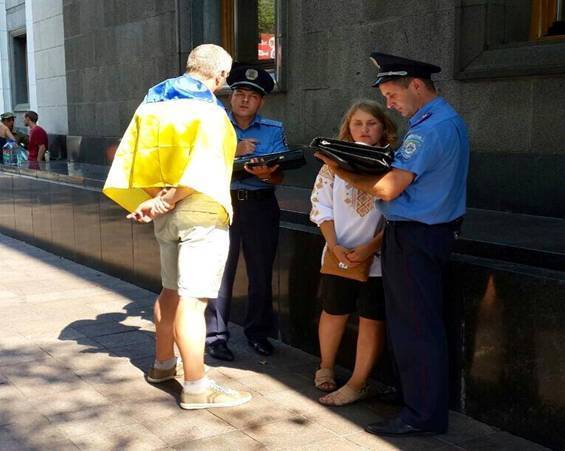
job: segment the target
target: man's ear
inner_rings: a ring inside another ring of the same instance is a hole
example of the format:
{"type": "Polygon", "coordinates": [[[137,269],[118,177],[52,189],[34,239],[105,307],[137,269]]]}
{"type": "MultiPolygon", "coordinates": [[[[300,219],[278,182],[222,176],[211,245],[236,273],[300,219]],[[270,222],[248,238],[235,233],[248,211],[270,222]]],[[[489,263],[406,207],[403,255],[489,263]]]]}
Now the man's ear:
{"type": "Polygon", "coordinates": [[[421,79],[417,78],[413,78],[411,81],[410,86],[411,84],[415,92],[422,92],[422,91],[425,87],[424,83],[421,79]]]}

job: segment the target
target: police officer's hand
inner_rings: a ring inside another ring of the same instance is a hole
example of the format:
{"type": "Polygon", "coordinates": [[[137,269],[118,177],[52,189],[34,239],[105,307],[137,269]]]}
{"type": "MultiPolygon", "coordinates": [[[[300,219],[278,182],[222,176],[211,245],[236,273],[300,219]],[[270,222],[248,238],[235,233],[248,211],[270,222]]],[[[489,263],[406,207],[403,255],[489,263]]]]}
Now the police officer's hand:
{"type": "MultiPolygon", "coordinates": [[[[279,169],[279,165],[275,165],[271,167],[266,165],[258,165],[248,166],[247,163],[244,167],[245,171],[255,176],[263,181],[268,181],[271,179],[271,175],[279,169]]],[[[254,158],[250,160],[250,163],[260,163],[262,160],[259,158],[254,158]]]]}
{"type": "Polygon", "coordinates": [[[249,154],[255,152],[256,148],[256,146],[259,142],[258,140],[253,138],[248,138],[250,139],[244,139],[238,142],[236,150],[236,156],[241,156],[249,154]]]}
{"type": "Polygon", "coordinates": [[[318,152],[314,152],[314,156],[325,163],[331,170],[335,172],[335,170],[339,169],[339,165],[333,160],[322,154],[318,152]]]}
{"type": "Polygon", "coordinates": [[[330,249],[341,264],[345,266],[341,267],[344,269],[352,268],[359,265],[359,262],[355,262],[350,259],[348,255],[351,251],[351,250],[339,245],[337,245],[330,249]]]}

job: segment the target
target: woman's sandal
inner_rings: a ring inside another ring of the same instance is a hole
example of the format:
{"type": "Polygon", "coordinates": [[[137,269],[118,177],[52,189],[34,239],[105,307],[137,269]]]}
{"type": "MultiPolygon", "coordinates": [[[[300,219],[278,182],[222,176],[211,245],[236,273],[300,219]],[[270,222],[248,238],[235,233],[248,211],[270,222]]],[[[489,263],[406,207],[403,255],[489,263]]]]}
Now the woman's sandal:
{"type": "Polygon", "coordinates": [[[316,371],[315,375],[314,380],[315,387],[322,391],[327,392],[332,392],[336,390],[337,386],[336,382],[334,378],[334,370],[329,368],[321,368],[316,371]]]}
{"type": "Polygon", "coordinates": [[[319,397],[319,402],[324,405],[329,406],[342,406],[354,403],[355,402],[364,399],[368,396],[368,391],[367,386],[360,391],[355,390],[348,386],[349,385],[345,385],[338,389],[320,398],[319,397]]]}

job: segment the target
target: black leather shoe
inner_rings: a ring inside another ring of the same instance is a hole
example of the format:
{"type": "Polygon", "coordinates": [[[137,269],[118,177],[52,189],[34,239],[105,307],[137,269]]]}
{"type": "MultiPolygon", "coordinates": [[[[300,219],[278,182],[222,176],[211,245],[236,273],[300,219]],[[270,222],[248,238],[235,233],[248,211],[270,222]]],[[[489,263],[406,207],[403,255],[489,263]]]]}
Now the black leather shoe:
{"type": "Polygon", "coordinates": [[[272,344],[265,337],[260,339],[248,339],[248,343],[251,348],[257,353],[264,356],[269,356],[273,354],[274,349],[272,344]]]}
{"type": "Polygon", "coordinates": [[[210,356],[216,359],[226,361],[234,361],[234,355],[228,347],[226,341],[220,340],[206,345],[206,353],[210,356]]]}
{"type": "Polygon", "coordinates": [[[382,436],[400,437],[405,436],[426,436],[440,434],[440,432],[430,431],[420,429],[407,424],[399,417],[396,417],[392,419],[370,424],[364,429],[371,434],[382,436]]]}

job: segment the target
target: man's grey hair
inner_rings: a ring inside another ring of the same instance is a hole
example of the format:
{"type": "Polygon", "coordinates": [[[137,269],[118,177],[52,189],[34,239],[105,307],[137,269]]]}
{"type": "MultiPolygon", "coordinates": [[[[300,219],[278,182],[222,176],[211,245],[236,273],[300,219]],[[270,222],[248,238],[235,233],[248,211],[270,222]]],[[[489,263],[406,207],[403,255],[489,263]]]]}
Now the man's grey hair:
{"type": "Polygon", "coordinates": [[[226,50],[219,46],[212,44],[202,44],[193,49],[189,55],[187,60],[186,69],[188,73],[193,73],[198,74],[206,78],[211,78],[222,75],[222,72],[227,75],[231,68],[232,62],[232,58],[226,50]]]}

